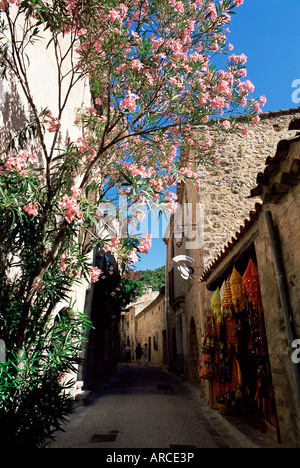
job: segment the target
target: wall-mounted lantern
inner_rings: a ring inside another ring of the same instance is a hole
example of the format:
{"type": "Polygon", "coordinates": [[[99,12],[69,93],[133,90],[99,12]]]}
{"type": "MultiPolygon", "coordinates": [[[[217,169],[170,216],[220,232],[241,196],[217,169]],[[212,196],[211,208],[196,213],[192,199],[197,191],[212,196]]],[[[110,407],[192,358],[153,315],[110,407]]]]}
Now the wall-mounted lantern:
{"type": "Polygon", "coordinates": [[[178,223],[176,229],[174,229],[173,234],[174,239],[177,247],[181,247],[183,242],[184,233],[183,230],[183,226],[179,226],[178,223]]]}

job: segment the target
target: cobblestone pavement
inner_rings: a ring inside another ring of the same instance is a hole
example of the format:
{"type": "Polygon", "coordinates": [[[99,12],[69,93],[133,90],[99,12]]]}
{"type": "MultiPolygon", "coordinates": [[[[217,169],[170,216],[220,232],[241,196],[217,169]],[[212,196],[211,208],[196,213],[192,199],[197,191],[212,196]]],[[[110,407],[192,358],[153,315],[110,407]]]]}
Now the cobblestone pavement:
{"type": "Polygon", "coordinates": [[[79,406],[69,419],[64,428],[65,432],[59,432],[54,441],[49,444],[47,448],[91,448],[122,449],[137,448],[173,449],[188,448],[192,449],[203,448],[262,448],[281,447],[266,435],[248,428],[242,432],[234,427],[216,411],[209,408],[201,399],[196,387],[183,381],[159,367],[153,366],[122,365],[118,366],[118,372],[106,383],[98,393],[91,393],[85,405],[79,406]]]}

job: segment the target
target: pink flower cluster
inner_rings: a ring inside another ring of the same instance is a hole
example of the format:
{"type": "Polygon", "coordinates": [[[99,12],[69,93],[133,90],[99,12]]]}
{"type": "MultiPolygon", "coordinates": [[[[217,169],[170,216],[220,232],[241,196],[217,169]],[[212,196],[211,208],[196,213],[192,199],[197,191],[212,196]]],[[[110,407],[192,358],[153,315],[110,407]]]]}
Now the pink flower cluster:
{"type": "Polygon", "coordinates": [[[234,61],[235,63],[245,65],[247,61],[247,56],[245,54],[237,55],[233,54],[227,59],[230,61],[234,61]]]}
{"type": "Polygon", "coordinates": [[[69,258],[67,253],[63,253],[60,257],[58,264],[59,267],[62,272],[66,272],[70,278],[74,277],[79,278],[82,274],[77,257],[75,255],[71,258],[69,258]]]}
{"type": "Polygon", "coordinates": [[[66,253],[65,253],[63,254],[62,254],[60,258],[59,265],[61,271],[64,272],[67,270],[68,266],[67,259],[68,257],[66,253]]]}
{"type": "Polygon", "coordinates": [[[60,122],[58,118],[56,118],[53,116],[51,111],[47,109],[47,110],[43,112],[44,116],[45,116],[44,121],[44,123],[48,125],[48,131],[51,133],[53,133],[57,131],[60,126],[60,122]]]}
{"type": "Polygon", "coordinates": [[[120,241],[118,237],[115,237],[110,239],[110,243],[105,245],[104,248],[105,252],[111,252],[113,253],[117,251],[121,246],[120,241]]]}
{"type": "Polygon", "coordinates": [[[152,169],[148,169],[143,165],[139,165],[135,163],[124,163],[123,166],[123,168],[130,172],[132,176],[146,178],[148,178],[152,176],[154,171],[152,169]]]}
{"type": "Polygon", "coordinates": [[[126,272],[122,275],[122,279],[128,279],[135,280],[141,278],[141,274],[138,272],[132,271],[134,270],[130,270],[126,272]]]}
{"type": "Polygon", "coordinates": [[[38,292],[36,293],[41,294],[45,286],[45,284],[41,281],[37,282],[33,285],[33,288],[38,292]]]}
{"type": "Polygon", "coordinates": [[[216,21],[216,20],[218,16],[216,8],[214,3],[211,2],[208,6],[207,9],[207,13],[210,14],[210,17],[212,21],[216,21]]]}
{"type": "Polygon", "coordinates": [[[29,202],[26,206],[22,207],[24,208],[22,209],[30,215],[37,216],[38,214],[38,210],[37,208],[38,206],[36,202],[29,202]]]}
{"type": "Polygon", "coordinates": [[[96,154],[96,150],[91,146],[89,141],[85,138],[79,137],[77,140],[76,146],[81,154],[87,156],[88,162],[90,162],[95,158],[96,154]]]}
{"type": "Polygon", "coordinates": [[[182,1],[177,1],[171,0],[172,5],[175,12],[180,13],[184,13],[184,6],[182,1]]]}
{"type": "Polygon", "coordinates": [[[119,10],[115,9],[113,9],[109,11],[107,19],[111,22],[117,22],[121,23],[122,21],[126,16],[128,9],[128,8],[124,3],[120,3],[119,8],[119,10]]]}
{"type": "Polygon", "coordinates": [[[82,218],[82,214],[80,211],[79,203],[79,199],[81,195],[81,190],[77,188],[74,187],[70,190],[72,190],[72,196],[67,195],[67,194],[63,196],[62,202],[60,202],[59,206],[66,211],[65,215],[65,219],[66,219],[68,223],[70,223],[76,219],[79,223],[83,222],[82,218]]]}
{"type": "Polygon", "coordinates": [[[139,258],[137,254],[137,249],[135,248],[133,248],[129,255],[129,263],[131,263],[131,264],[136,262],[140,259],[139,258]]]}
{"type": "Polygon", "coordinates": [[[150,234],[149,233],[146,237],[146,238],[141,239],[141,240],[139,244],[138,249],[140,253],[144,253],[148,254],[148,252],[152,245],[152,235],[150,234]]]}
{"type": "Polygon", "coordinates": [[[140,97],[133,93],[129,90],[127,93],[127,97],[120,103],[120,108],[123,109],[130,111],[135,111],[137,106],[137,102],[136,102],[139,98],[140,97]]]}
{"type": "Polygon", "coordinates": [[[100,275],[104,274],[103,273],[102,270],[95,266],[90,269],[91,282],[94,283],[96,283],[99,279],[100,275]]]}
{"type": "Polygon", "coordinates": [[[36,163],[37,159],[36,157],[31,155],[25,150],[21,150],[16,157],[11,157],[6,161],[5,166],[6,168],[9,172],[14,170],[18,172],[21,176],[29,174],[28,173],[28,168],[31,164],[36,163]]]}

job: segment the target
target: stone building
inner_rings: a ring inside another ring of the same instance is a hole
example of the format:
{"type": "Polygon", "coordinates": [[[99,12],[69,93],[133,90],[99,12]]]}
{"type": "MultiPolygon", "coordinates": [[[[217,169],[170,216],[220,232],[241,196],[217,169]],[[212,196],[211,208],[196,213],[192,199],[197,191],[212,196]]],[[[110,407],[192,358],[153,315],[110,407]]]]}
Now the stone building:
{"type": "MultiPolygon", "coordinates": [[[[138,329],[138,316],[145,310],[151,310],[151,307],[156,301],[161,302],[163,294],[158,291],[152,291],[152,288],[148,288],[146,292],[132,303],[128,305],[122,315],[122,319],[120,323],[120,338],[121,346],[120,355],[124,360],[124,348],[129,345],[131,349],[131,360],[135,362],[135,348],[139,342],[140,344],[149,343],[149,339],[152,335],[148,335],[149,330],[153,331],[156,327],[155,321],[151,322],[150,328],[143,328],[141,321],[140,324],[140,329],[138,329]]],[[[149,326],[148,320],[147,323],[149,326]]]]}
{"type": "Polygon", "coordinates": [[[205,268],[218,252],[218,245],[225,244],[241,225],[244,219],[253,208],[255,203],[260,201],[259,196],[254,200],[249,198],[250,191],[255,184],[257,174],[263,171],[266,158],[275,154],[278,141],[293,135],[293,129],[289,130],[291,121],[300,117],[300,108],[267,112],[260,114],[260,123],[246,126],[250,134],[245,138],[233,134],[229,136],[226,145],[220,148],[217,156],[218,162],[214,167],[198,168],[201,175],[201,185],[196,195],[203,206],[204,220],[203,264],[205,268]]]}
{"type": "MultiPolygon", "coordinates": [[[[168,328],[169,360],[170,370],[191,381],[201,382],[202,395],[210,405],[217,408],[215,389],[207,380],[199,380],[198,365],[202,358],[201,343],[206,327],[206,317],[212,314],[211,301],[214,289],[223,284],[226,276],[219,262],[227,255],[220,251],[223,246],[227,244],[226,252],[231,250],[232,245],[249,229],[248,241],[243,243],[238,259],[242,259],[242,263],[238,265],[244,274],[251,254],[255,261],[260,260],[260,269],[264,269],[262,292],[267,288],[272,304],[275,299],[276,284],[273,269],[266,269],[266,263],[270,263],[270,256],[263,242],[267,237],[265,228],[260,227],[260,244],[255,251],[254,244],[257,234],[250,229],[260,214],[264,184],[270,184],[268,177],[276,174],[279,170],[278,164],[271,164],[280,159],[281,147],[285,145],[289,148],[289,143],[277,142],[294,136],[299,118],[299,109],[290,109],[282,111],[263,113],[259,124],[249,130],[249,138],[243,139],[231,135],[227,145],[220,149],[218,167],[199,169],[203,178],[199,189],[189,184],[182,185],[178,190],[178,201],[181,207],[178,213],[172,216],[164,239],[167,251],[166,258],[166,312],[168,328]],[[223,272],[222,283],[211,280],[209,275],[214,276],[216,265],[223,272]],[[185,261],[175,261],[181,255],[186,255],[185,261]],[[251,191],[256,184],[256,180],[260,181],[258,187],[251,191]],[[190,274],[186,274],[187,267],[191,267],[190,274]],[[249,256],[241,256],[246,251],[249,256]],[[268,276],[273,275],[272,282],[268,276]],[[183,215],[188,211],[188,216],[183,215]]],[[[277,411],[265,425],[275,438],[280,437],[286,442],[292,429],[292,421],[297,419],[296,402],[292,400],[290,410],[286,400],[289,390],[298,388],[292,385],[293,368],[284,336],[284,322],[277,302],[276,313],[277,326],[273,322],[273,312],[266,320],[266,328],[272,373],[272,388],[277,389],[276,402],[277,411]],[[286,369],[278,371],[280,366],[284,361],[286,369]],[[279,339],[283,340],[281,348],[278,347],[279,339]]],[[[284,168],[280,169],[283,179],[268,186],[271,190],[264,201],[270,203],[295,186],[297,180],[286,174],[284,168]]],[[[291,249],[289,254],[292,262],[290,283],[295,285],[297,274],[297,251],[292,247],[291,240],[286,237],[291,249]]],[[[287,212],[288,218],[284,218],[284,207],[280,215],[288,227],[293,217],[291,211],[287,212]]],[[[295,239],[299,238],[295,224],[293,229],[285,233],[287,237],[289,232],[295,239]]],[[[296,196],[291,190],[290,201],[284,204],[286,210],[296,196]]],[[[297,444],[297,430],[288,443],[297,444]]],[[[293,300],[296,301],[297,293],[293,290],[293,300]]]]}
{"type": "Polygon", "coordinates": [[[195,282],[195,278],[199,279],[202,272],[202,264],[203,254],[199,244],[203,235],[200,228],[201,222],[197,217],[197,208],[200,212],[197,189],[193,186],[187,184],[179,186],[178,193],[178,200],[179,206],[183,206],[186,210],[190,209],[190,216],[184,216],[184,208],[182,216],[172,216],[167,230],[164,237],[164,242],[166,246],[166,313],[168,329],[169,357],[169,367],[171,371],[182,377],[191,381],[197,380],[197,367],[199,359],[199,350],[202,325],[199,310],[199,289],[195,282]],[[194,271],[192,275],[185,276],[182,268],[193,267],[194,271]],[[193,262],[183,261],[173,261],[182,255],[188,256],[193,262]],[[184,221],[188,221],[184,226],[184,221]]]}
{"type": "Polygon", "coordinates": [[[170,368],[179,375],[194,380],[198,378],[196,366],[203,329],[203,316],[199,313],[201,306],[201,298],[197,282],[204,270],[219,252],[220,247],[231,239],[254,207],[260,201],[259,194],[254,198],[250,198],[250,191],[256,183],[257,174],[263,170],[266,158],[275,154],[278,141],[294,133],[291,123],[300,117],[300,109],[296,108],[260,114],[260,122],[254,126],[249,126],[249,134],[246,139],[235,135],[229,136],[226,146],[220,148],[218,155],[218,164],[214,167],[198,167],[202,179],[199,189],[191,184],[183,184],[178,189],[179,212],[172,216],[164,237],[166,248],[166,312],[168,321],[170,368]],[[183,254],[192,258],[193,262],[188,265],[194,269],[193,278],[183,279],[178,265],[173,261],[174,257],[183,254]]]}
{"type": "MultiPolygon", "coordinates": [[[[265,169],[257,177],[257,185],[251,192],[252,196],[260,195],[263,203],[256,206],[233,237],[204,272],[200,279],[201,315],[206,316],[212,314],[211,300],[216,289],[221,287],[231,274],[234,267],[242,276],[251,258],[257,266],[258,271],[266,340],[266,352],[264,358],[269,360],[268,384],[269,388],[267,397],[272,401],[272,411],[265,409],[264,413],[267,431],[287,446],[299,448],[300,432],[300,371],[297,346],[300,329],[299,303],[300,299],[299,288],[300,257],[299,252],[300,230],[298,213],[300,212],[299,198],[300,192],[300,136],[280,141],[275,156],[267,159],[265,169]]],[[[210,403],[214,404],[214,383],[212,379],[204,383],[207,387],[207,395],[210,403]]]]}
{"type": "Polygon", "coordinates": [[[166,316],[165,315],[165,287],[163,286],[155,300],[153,301],[135,316],[135,322],[136,344],[140,343],[142,347],[147,343],[148,351],[148,359],[150,364],[157,365],[166,365],[168,361],[167,350],[166,316]]]}

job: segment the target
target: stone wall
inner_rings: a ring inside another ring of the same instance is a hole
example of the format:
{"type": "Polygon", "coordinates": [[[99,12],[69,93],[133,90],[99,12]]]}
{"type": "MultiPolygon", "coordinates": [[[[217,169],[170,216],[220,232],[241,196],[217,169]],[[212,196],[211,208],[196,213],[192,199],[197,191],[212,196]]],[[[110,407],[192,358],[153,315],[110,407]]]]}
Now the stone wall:
{"type": "MultiPolygon", "coordinates": [[[[299,202],[300,196],[300,141],[298,137],[280,144],[271,165],[272,169],[265,167],[262,197],[264,203],[256,221],[241,235],[235,237],[235,242],[226,250],[226,254],[207,269],[205,277],[206,281],[200,284],[201,306],[202,313],[210,311],[210,301],[216,286],[220,286],[232,270],[232,265],[242,261],[243,257],[249,255],[244,247],[252,240],[258,265],[269,357],[281,440],[287,447],[299,447],[300,433],[300,393],[297,388],[296,377],[297,370],[293,364],[291,346],[289,342],[284,310],[276,279],[276,274],[269,235],[266,224],[265,213],[271,211],[273,220],[279,239],[279,244],[284,270],[284,275],[280,276],[282,283],[286,277],[285,289],[291,306],[290,310],[295,326],[295,336],[298,340],[300,336],[300,316],[299,312],[300,304],[299,286],[300,256],[299,252],[300,238],[299,202]],[[273,187],[281,188],[274,198],[273,187]]],[[[221,250],[224,246],[220,244],[216,246],[221,250]]]]}
{"type": "MultiPolygon", "coordinates": [[[[190,184],[181,185],[178,191],[178,201],[184,209],[185,203],[191,203],[194,213],[199,203],[204,204],[204,243],[202,248],[191,248],[186,235],[182,238],[182,244],[174,239],[174,230],[177,226],[176,216],[172,216],[164,240],[167,252],[166,265],[166,309],[168,325],[169,363],[170,370],[190,380],[197,380],[196,363],[200,350],[204,319],[211,310],[211,292],[200,286],[198,281],[204,270],[236,233],[244,223],[257,202],[261,202],[261,198],[250,198],[250,192],[255,186],[258,173],[265,169],[266,158],[275,155],[278,143],[281,139],[294,136],[296,131],[289,129],[290,122],[300,116],[300,109],[291,109],[283,111],[262,113],[260,122],[249,129],[249,136],[245,138],[231,136],[226,146],[220,149],[218,167],[199,169],[203,177],[199,190],[190,184]],[[192,266],[194,270],[193,279],[183,280],[172,259],[178,255],[188,255],[194,259],[192,266]]],[[[209,387],[206,382],[202,382],[201,388],[204,399],[209,402],[209,387]]],[[[192,215],[193,224],[196,218],[192,215]]]]}
{"type": "Polygon", "coordinates": [[[154,301],[143,310],[137,314],[135,319],[136,323],[136,344],[140,343],[142,347],[147,344],[149,351],[149,363],[156,365],[161,365],[166,364],[167,360],[166,351],[166,331],[165,308],[165,291],[163,287],[161,291],[154,301]]]}
{"type": "Polygon", "coordinates": [[[156,291],[149,291],[138,299],[135,303],[131,303],[123,314],[123,319],[120,325],[121,347],[121,356],[124,357],[124,349],[127,344],[131,349],[131,360],[135,363],[135,348],[139,342],[143,347],[146,342],[150,350],[150,357],[151,363],[158,364],[162,364],[164,360],[163,357],[163,338],[162,334],[165,327],[165,290],[163,287],[160,292],[156,291]]]}
{"type": "Polygon", "coordinates": [[[275,154],[278,142],[284,138],[293,136],[295,132],[288,129],[291,121],[300,117],[300,108],[266,113],[262,113],[260,123],[248,126],[249,132],[248,137],[244,138],[234,135],[229,136],[228,141],[225,146],[219,149],[218,156],[219,162],[215,167],[199,168],[202,179],[199,191],[199,199],[204,206],[204,248],[203,255],[204,269],[218,253],[219,246],[228,242],[242,224],[257,200],[249,199],[250,191],[255,185],[257,174],[264,169],[266,158],[275,154]]]}

